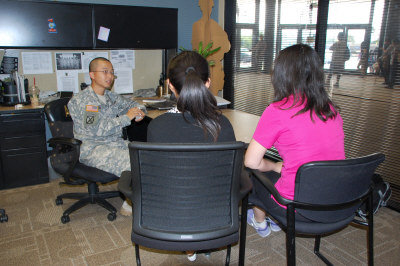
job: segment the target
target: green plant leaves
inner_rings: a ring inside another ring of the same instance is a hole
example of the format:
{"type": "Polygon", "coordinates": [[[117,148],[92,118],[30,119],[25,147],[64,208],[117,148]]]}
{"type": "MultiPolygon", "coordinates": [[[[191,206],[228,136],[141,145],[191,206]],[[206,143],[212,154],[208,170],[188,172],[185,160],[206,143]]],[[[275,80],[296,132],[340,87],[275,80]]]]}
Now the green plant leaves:
{"type": "MultiPolygon", "coordinates": [[[[209,57],[210,56],[215,53],[221,49],[221,47],[218,47],[214,49],[211,49],[213,45],[213,42],[208,43],[203,49],[203,42],[201,41],[200,40],[198,49],[194,49],[192,50],[197,52],[205,58],[209,57]]],[[[215,61],[213,60],[208,61],[208,62],[210,66],[214,66],[215,65],[215,61]]],[[[179,49],[182,51],[187,51],[187,49],[180,47],[179,49]]]]}

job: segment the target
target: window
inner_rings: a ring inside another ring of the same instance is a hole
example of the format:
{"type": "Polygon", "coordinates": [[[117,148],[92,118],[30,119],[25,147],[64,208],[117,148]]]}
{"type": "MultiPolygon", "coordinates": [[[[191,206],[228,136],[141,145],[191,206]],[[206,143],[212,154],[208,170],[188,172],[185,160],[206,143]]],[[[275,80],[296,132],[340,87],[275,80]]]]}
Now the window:
{"type": "Polygon", "coordinates": [[[231,51],[224,60],[227,81],[224,90],[224,96],[232,102],[233,108],[261,116],[264,109],[274,100],[274,94],[270,79],[270,73],[275,57],[282,49],[297,43],[305,43],[320,49],[319,53],[323,61],[326,74],[326,89],[340,109],[344,122],[346,156],[350,158],[380,151],[386,155],[386,160],[378,170],[386,181],[391,183],[393,191],[391,206],[400,209],[400,152],[400,141],[400,45],[396,40],[400,39],[400,5],[395,0],[333,0],[329,1],[307,0],[238,0],[225,2],[226,14],[226,29],[231,38],[231,51]],[[330,71],[333,51],[329,48],[338,40],[339,32],[343,36],[349,50],[349,57],[339,74],[330,71]],[[318,14],[322,14],[321,19],[317,18],[318,14]],[[236,13],[229,16],[228,12],[236,13]]]}

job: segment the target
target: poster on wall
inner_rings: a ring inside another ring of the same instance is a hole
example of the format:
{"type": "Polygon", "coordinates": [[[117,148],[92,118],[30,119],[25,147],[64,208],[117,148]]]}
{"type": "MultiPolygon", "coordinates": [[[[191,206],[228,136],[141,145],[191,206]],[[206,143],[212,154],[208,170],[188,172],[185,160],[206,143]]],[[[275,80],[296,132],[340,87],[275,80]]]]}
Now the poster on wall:
{"type": "Polygon", "coordinates": [[[56,69],[57,71],[62,70],[82,70],[82,53],[78,52],[63,52],[61,53],[55,53],[56,65],[56,69]]]}
{"type": "Polygon", "coordinates": [[[0,74],[11,74],[13,70],[14,71],[18,71],[18,57],[14,57],[4,56],[0,67],[0,74]]]}
{"type": "Polygon", "coordinates": [[[71,91],[75,93],[79,93],[78,80],[78,72],[76,71],[65,71],[59,70],[61,71],[57,71],[57,91],[71,91]]]}
{"type": "Polygon", "coordinates": [[[135,69],[135,55],[134,50],[113,50],[111,51],[110,52],[110,60],[113,65],[114,69],[128,68],[135,69]]]}
{"type": "Polygon", "coordinates": [[[132,70],[128,68],[129,69],[121,69],[117,70],[116,75],[117,77],[114,82],[114,89],[115,93],[121,94],[128,93],[133,93],[133,87],[132,70]]]}
{"type": "Polygon", "coordinates": [[[82,71],[80,72],[88,73],[89,71],[89,65],[92,60],[98,57],[102,57],[107,59],[109,58],[108,53],[109,52],[82,52],[82,71]]]}
{"type": "Polygon", "coordinates": [[[26,74],[44,74],[53,73],[53,67],[52,63],[51,52],[23,52],[21,53],[22,61],[23,73],[26,74]]]}

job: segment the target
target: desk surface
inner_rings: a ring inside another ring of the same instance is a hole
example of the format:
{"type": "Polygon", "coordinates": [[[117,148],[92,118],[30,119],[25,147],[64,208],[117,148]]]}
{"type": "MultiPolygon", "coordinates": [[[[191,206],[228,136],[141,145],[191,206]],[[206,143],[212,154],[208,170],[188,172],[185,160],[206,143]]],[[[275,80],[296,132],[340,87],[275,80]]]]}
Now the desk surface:
{"type": "Polygon", "coordinates": [[[30,104],[28,105],[24,105],[21,107],[16,109],[15,106],[6,106],[0,105],[0,113],[15,113],[26,112],[30,112],[33,110],[39,111],[43,111],[43,109],[44,105],[33,106],[30,104]]]}
{"type": "MultiPolygon", "coordinates": [[[[228,109],[221,109],[222,113],[228,118],[232,125],[235,133],[236,138],[238,141],[242,141],[246,143],[249,143],[252,137],[260,117],[255,115],[240,111],[236,110],[228,109]]],[[[6,113],[23,112],[30,111],[33,109],[43,110],[43,105],[41,105],[34,107],[31,105],[24,105],[22,108],[16,109],[12,106],[0,106],[0,113],[6,113]]],[[[154,118],[166,112],[165,110],[149,110],[147,115],[152,118],[154,118]]]]}
{"type": "MultiPolygon", "coordinates": [[[[249,143],[252,137],[255,130],[260,117],[255,115],[240,111],[236,110],[228,109],[221,109],[222,113],[228,118],[232,125],[235,133],[236,138],[238,141],[242,141],[246,143],[249,143]]],[[[147,116],[154,118],[166,112],[165,111],[157,110],[149,110],[147,116]]]]}

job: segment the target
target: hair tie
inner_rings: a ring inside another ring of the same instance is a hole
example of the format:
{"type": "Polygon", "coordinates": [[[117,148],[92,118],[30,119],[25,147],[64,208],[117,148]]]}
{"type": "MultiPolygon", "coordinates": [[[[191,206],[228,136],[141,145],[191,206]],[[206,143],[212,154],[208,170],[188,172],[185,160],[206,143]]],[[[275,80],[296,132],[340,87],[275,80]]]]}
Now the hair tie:
{"type": "Polygon", "coordinates": [[[189,67],[185,70],[185,74],[187,75],[191,69],[192,70],[195,71],[195,68],[191,66],[189,67]]]}

